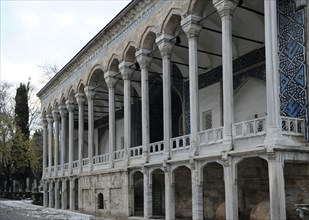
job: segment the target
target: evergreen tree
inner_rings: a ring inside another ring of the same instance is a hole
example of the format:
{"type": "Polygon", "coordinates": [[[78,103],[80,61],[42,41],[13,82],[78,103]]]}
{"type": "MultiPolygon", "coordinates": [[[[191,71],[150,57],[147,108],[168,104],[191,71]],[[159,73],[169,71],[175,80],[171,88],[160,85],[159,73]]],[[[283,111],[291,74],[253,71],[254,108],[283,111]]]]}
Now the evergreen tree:
{"type": "Polygon", "coordinates": [[[28,140],[30,132],[29,131],[29,113],[28,98],[29,86],[29,82],[27,85],[23,83],[20,83],[20,85],[17,89],[15,99],[15,121],[16,125],[24,136],[25,140],[28,140]]]}

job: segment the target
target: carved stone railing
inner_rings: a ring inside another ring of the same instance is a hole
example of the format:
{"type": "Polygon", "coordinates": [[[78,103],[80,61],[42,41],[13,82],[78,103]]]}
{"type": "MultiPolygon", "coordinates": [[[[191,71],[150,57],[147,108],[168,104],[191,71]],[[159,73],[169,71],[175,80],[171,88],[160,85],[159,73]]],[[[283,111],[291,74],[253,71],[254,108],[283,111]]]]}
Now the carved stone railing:
{"type": "Polygon", "coordinates": [[[91,159],[93,159],[93,163],[94,165],[97,164],[101,164],[108,163],[109,159],[109,154],[104,154],[102,155],[95,156],[91,159]]]}
{"type": "Polygon", "coordinates": [[[143,153],[143,150],[142,146],[138,146],[136,147],[130,148],[130,157],[132,158],[137,157],[141,157],[143,153]]]}
{"type": "Polygon", "coordinates": [[[223,140],[223,127],[217,127],[219,128],[210,129],[199,132],[200,144],[209,144],[219,142],[223,140]]]}
{"type": "Polygon", "coordinates": [[[86,158],[82,159],[82,166],[85,167],[83,166],[88,166],[89,164],[89,158],[86,158]]]}
{"type": "Polygon", "coordinates": [[[57,165],[57,171],[61,171],[61,165],[57,165]]]}
{"type": "Polygon", "coordinates": [[[69,169],[69,163],[65,163],[64,165],[64,169],[67,170],[69,169]]]}
{"type": "Polygon", "coordinates": [[[115,161],[120,160],[122,160],[124,157],[124,150],[123,149],[121,150],[115,151],[114,153],[114,157],[115,161]]]}
{"type": "Polygon", "coordinates": [[[288,135],[304,136],[305,132],[305,120],[300,118],[282,117],[281,116],[282,126],[282,130],[283,134],[288,135]]]}
{"type": "Polygon", "coordinates": [[[51,172],[54,172],[55,170],[53,165],[51,168],[51,172]]]}
{"type": "Polygon", "coordinates": [[[187,148],[191,147],[190,146],[190,134],[182,136],[179,137],[173,138],[170,141],[170,145],[172,150],[177,150],[187,148]]]}
{"type": "Polygon", "coordinates": [[[235,138],[246,137],[251,136],[262,135],[266,133],[266,117],[261,117],[263,118],[259,118],[251,120],[235,123],[233,125],[233,133],[235,138]]]}
{"type": "Polygon", "coordinates": [[[73,169],[77,169],[79,166],[79,161],[77,160],[72,162],[72,167],[73,169]]]}
{"type": "Polygon", "coordinates": [[[160,142],[156,142],[149,144],[149,154],[153,154],[163,152],[164,148],[164,141],[158,141],[160,142]]]}

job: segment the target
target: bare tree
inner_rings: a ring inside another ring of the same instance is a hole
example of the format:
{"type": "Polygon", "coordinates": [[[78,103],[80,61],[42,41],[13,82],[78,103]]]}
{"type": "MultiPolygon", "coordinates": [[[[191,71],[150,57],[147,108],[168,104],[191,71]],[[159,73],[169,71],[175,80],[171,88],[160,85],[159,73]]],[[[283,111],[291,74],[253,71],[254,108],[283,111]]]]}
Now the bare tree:
{"type": "Polygon", "coordinates": [[[4,114],[12,118],[13,118],[14,114],[14,109],[15,101],[14,103],[15,89],[13,88],[13,84],[6,82],[1,82],[0,85],[0,114],[4,114]]]}
{"type": "Polygon", "coordinates": [[[59,69],[58,68],[56,64],[41,64],[36,66],[39,66],[37,67],[41,69],[42,73],[42,80],[41,78],[40,83],[44,84],[48,82],[52,77],[56,75],[59,69]]]}

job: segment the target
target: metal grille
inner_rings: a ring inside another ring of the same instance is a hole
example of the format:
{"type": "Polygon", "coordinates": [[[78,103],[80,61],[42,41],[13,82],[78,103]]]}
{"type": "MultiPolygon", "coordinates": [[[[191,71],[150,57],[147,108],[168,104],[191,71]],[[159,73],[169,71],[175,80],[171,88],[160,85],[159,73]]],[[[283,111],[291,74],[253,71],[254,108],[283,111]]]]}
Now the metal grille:
{"type": "Polygon", "coordinates": [[[211,124],[213,124],[212,119],[212,110],[208,110],[208,111],[203,112],[202,116],[203,118],[203,130],[212,129],[213,125],[211,124]]]}

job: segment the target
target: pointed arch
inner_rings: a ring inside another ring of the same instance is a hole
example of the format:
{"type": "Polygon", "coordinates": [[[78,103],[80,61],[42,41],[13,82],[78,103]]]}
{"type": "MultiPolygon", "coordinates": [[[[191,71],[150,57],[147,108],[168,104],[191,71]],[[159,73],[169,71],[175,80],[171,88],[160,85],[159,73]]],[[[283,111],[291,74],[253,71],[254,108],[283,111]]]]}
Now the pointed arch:
{"type": "MultiPolygon", "coordinates": [[[[96,64],[90,71],[86,84],[86,85],[91,86],[89,85],[93,86],[93,84],[96,84],[98,75],[97,74],[98,72],[102,72],[102,73],[104,76],[103,69],[104,69],[102,65],[100,64],[96,64]]],[[[105,78],[103,76],[101,77],[105,78]]]]}
{"type": "Polygon", "coordinates": [[[153,45],[155,42],[156,37],[158,32],[154,26],[148,26],[144,32],[142,36],[141,40],[139,44],[139,48],[147,49],[151,51],[153,50],[153,45]]]}
{"type": "Polygon", "coordinates": [[[129,61],[130,62],[134,62],[136,58],[135,59],[135,54],[137,46],[136,42],[130,41],[127,45],[122,55],[123,60],[129,61]]]}
{"type": "Polygon", "coordinates": [[[192,0],[190,3],[188,8],[186,14],[190,14],[195,15],[201,17],[203,17],[203,13],[205,9],[207,2],[206,0],[192,0]]]}
{"type": "Polygon", "coordinates": [[[119,64],[121,60],[121,57],[119,55],[115,54],[113,54],[109,61],[107,66],[107,70],[114,71],[114,72],[118,72],[119,68],[119,64]]]}
{"type": "Polygon", "coordinates": [[[165,34],[174,35],[175,35],[175,33],[180,24],[181,20],[182,10],[177,8],[172,8],[169,12],[163,23],[161,27],[161,31],[160,32],[165,34]]]}

